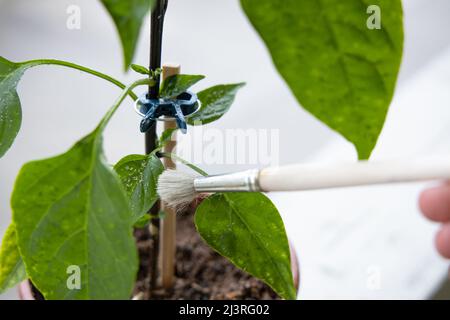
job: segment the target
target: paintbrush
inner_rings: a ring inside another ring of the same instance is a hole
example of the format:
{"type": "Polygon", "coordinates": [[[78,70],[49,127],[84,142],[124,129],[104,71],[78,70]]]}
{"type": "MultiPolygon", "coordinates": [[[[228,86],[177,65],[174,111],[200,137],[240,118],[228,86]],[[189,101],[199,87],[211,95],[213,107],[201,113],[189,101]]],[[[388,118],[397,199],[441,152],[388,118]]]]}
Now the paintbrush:
{"type": "Polygon", "coordinates": [[[205,193],[228,192],[262,192],[295,191],[370,185],[445,179],[450,179],[450,158],[435,158],[415,161],[400,161],[370,162],[364,161],[352,163],[324,164],[300,164],[251,170],[221,175],[207,176],[198,176],[177,170],[167,170],[160,175],[158,183],[158,193],[163,201],[173,208],[182,208],[187,206],[200,194],[205,193]]]}

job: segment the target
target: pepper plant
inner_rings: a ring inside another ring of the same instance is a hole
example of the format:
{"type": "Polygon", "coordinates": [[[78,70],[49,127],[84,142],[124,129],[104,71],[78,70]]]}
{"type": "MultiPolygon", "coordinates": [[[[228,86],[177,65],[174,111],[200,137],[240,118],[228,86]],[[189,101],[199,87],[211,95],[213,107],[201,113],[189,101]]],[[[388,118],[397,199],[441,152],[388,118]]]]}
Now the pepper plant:
{"type": "MultiPolygon", "coordinates": [[[[49,65],[56,65],[82,71],[109,82],[122,90],[116,101],[94,129],[61,155],[26,163],[19,172],[11,198],[12,222],[5,234],[0,253],[0,292],[28,278],[47,299],[129,299],[135,282],[139,262],[132,228],[142,226],[149,217],[147,213],[158,199],[156,191],[157,178],[164,170],[160,157],[165,155],[159,152],[174,130],[164,133],[153,151],[145,155],[128,155],[113,166],[104,157],[102,140],[103,132],[117,109],[127,101],[134,101],[138,98],[134,90],[140,86],[159,86],[158,72],[132,63],[141,25],[153,2],[148,0],[101,0],[107,12],[111,15],[121,39],[126,71],[131,67],[141,76],[128,86],[103,73],[66,61],[43,59],[15,63],[0,56],[0,158],[12,146],[21,124],[21,105],[16,86],[28,69],[49,65]],[[75,290],[68,288],[66,282],[70,265],[80,268],[81,286],[75,290]]],[[[359,159],[368,159],[380,134],[393,95],[403,49],[402,5],[399,0],[240,0],[242,8],[265,43],[279,72],[303,108],[355,145],[359,159]],[[378,7],[379,28],[369,28],[370,9],[378,7]]],[[[195,221],[198,231],[205,242],[240,268],[265,282],[284,299],[296,299],[291,269],[289,247],[284,225],[276,208],[264,194],[219,193],[206,198],[196,210],[195,221]]],[[[208,124],[221,118],[229,109],[243,83],[213,86],[198,93],[202,109],[190,120],[191,125],[208,124]]],[[[168,78],[161,86],[159,97],[173,97],[200,81],[204,76],[179,75],[168,78]]],[[[190,166],[204,174],[200,169],[190,166]]]]}

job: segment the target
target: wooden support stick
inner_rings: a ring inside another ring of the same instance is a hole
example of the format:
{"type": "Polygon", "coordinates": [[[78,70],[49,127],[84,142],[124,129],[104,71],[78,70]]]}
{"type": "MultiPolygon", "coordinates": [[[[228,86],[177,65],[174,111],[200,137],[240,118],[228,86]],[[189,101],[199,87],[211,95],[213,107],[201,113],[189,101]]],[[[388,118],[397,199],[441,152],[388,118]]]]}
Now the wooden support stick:
{"type": "MultiPolygon", "coordinates": [[[[176,212],[172,209],[162,205],[162,209],[166,214],[165,218],[161,220],[160,239],[160,262],[162,286],[167,289],[171,288],[174,283],[175,262],[176,246],[176,212]]],[[[180,65],[168,64],[164,64],[162,69],[163,69],[162,77],[165,79],[169,77],[180,73],[180,65]]],[[[176,145],[175,135],[165,146],[163,151],[166,153],[172,153],[176,145]]],[[[163,162],[165,167],[174,169],[176,166],[172,160],[168,158],[164,158],[163,162]]],[[[164,123],[164,130],[176,128],[176,121],[168,121],[164,123]]]]}

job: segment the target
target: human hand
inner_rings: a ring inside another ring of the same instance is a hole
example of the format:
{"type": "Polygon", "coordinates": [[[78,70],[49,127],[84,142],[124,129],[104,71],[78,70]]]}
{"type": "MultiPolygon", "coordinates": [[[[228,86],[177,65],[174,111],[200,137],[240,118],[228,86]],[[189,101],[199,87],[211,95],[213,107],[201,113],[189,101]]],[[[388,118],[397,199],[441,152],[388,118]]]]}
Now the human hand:
{"type": "Polygon", "coordinates": [[[442,223],[441,227],[436,236],[435,244],[438,251],[444,258],[450,258],[450,181],[440,186],[423,191],[420,196],[419,203],[421,210],[428,219],[435,222],[442,223]]]}

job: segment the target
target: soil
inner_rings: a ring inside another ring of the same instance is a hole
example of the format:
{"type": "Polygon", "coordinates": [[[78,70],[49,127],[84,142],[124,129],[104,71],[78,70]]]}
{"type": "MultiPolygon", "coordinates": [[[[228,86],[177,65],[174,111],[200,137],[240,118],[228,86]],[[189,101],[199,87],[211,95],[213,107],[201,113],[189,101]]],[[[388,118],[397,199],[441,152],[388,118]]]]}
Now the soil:
{"type": "MultiPolygon", "coordinates": [[[[262,282],[240,270],[205,244],[196,230],[193,220],[193,214],[186,213],[178,216],[177,227],[176,279],[174,287],[170,290],[158,288],[149,293],[149,255],[153,245],[147,228],[135,230],[140,258],[140,264],[137,283],[134,292],[134,297],[141,299],[170,300],[178,299],[195,300],[268,300],[280,299],[273,290],[262,282]]],[[[41,293],[32,285],[32,294],[36,300],[43,300],[41,293]]]]}
{"type": "MultiPolygon", "coordinates": [[[[176,279],[174,287],[169,291],[158,289],[152,292],[151,299],[165,299],[222,300],[261,299],[265,300],[278,299],[276,293],[269,287],[260,281],[237,268],[226,259],[221,256],[204,243],[195,228],[192,214],[186,213],[178,216],[177,227],[176,279]]],[[[135,293],[148,298],[148,273],[149,253],[153,245],[146,230],[137,230],[138,245],[141,263],[135,293]]]]}

